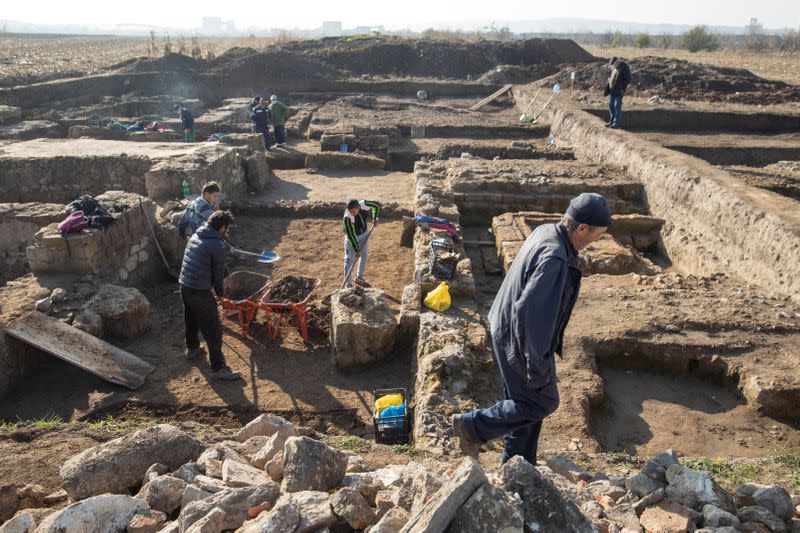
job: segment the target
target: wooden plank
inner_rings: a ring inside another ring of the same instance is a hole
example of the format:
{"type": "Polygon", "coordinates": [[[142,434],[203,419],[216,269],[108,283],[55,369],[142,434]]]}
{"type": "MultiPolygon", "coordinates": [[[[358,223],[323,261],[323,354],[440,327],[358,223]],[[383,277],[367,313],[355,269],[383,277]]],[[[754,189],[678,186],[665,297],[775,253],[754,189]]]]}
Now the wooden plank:
{"type": "Polygon", "coordinates": [[[469,108],[470,111],[476,111],[494,100],[509,91],[513,86],[513,84],[506,84],[500,89],[496,91],[489,96],[481,100],[469,108]]]}
{"type": "Polygon", "coordinates": [[[6,328],[6,333],[10,336],[53,355],[108,381],[133,389],[139,389],[144,383],[145,377],[154,370],[153,366],[140,358],[59,320],[36,311],[13,322],[6,328]]]}

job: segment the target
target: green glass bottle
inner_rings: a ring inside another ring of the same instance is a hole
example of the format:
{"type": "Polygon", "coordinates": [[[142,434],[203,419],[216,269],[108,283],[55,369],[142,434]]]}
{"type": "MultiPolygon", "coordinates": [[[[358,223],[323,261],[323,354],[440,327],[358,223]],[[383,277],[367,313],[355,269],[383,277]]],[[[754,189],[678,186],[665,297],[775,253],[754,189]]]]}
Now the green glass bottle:
{"type": "Polygon", "coordinates": [[[183,195],[184,198],[188,198],[190,195],[190,191],[188,182],[185,179],[182,183],[182,187],[183,195]]]}

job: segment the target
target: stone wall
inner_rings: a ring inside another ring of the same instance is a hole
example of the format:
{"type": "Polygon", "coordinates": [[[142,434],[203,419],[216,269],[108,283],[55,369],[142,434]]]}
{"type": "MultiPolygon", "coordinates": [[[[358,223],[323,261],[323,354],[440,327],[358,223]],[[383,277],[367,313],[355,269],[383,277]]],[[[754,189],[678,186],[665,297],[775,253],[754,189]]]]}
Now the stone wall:
{"type": "Polygon", "coordinates": [[[110,189],[124,190],[139,193],[145,193],[144,175],[153,164],[150,158],[143,156],[103,155],[72,155],[66,152],[63,156],[49,157],[0,157],[0,198],[10,202],[61,202],[66,203],[83,194],[97,195],[110,189]]]}
{"type": "Polygon", "coordinates": [[[35,274],[53,272],[83,274],[91,274],[103,280],[129,286],[146,285],[163,275],[163,267],[147,225],[155,220],[155,203],[139,195],[117,191],[111,191],[97,197],[98,201],[108,209],[114,204],[127,205],[128,209],[114,215],[116,222],[105,230],[89,229],[62,237],[53,224],[37,232],[33,243],[26,250],[31,269],[35,274]],[[139,206],[141,200],[145,214],[139,206]]]}
{"type": "MultiPolygon", "coordinates": [[[[405,289],[400,324],[401,333],[410,324],[419,324],[416,350],[417,364],[414,404],[414,445],[418,449],[439,455],[448,453],[458,447],[450,428],[450,415],[472,409],[487,402],[492,395],[492,372],[493,362],[487,334],[475,301],[475,285],[470,262],[460,244],[456,248],[463,258],[459,263],[455,278],[449,282],[452,299],[452,307],[441,314],[422,306],[421,299],[440,281],[431,277],[428,264],[428,252],[431,234],[417,227],[414,238],[415,283],[405,289]]],[[[458,222],[458,209],[452,201],[452,192],[448,191],[441,177],[431,172],[429,163],[419,162],[415,168],[415,199],[416,213],[447,217],[458,222]]]]}
{"type": "Polygon", "coordinates": [[[62,220],[66,216],[62,204],[23,203],[0,204],[0,266],[0,285],[25,274],[29,269],[25,250],[41,227],[62,220]]]}
{"type": "MultiPolygon", "coordinates": [[[[667,220],[662,233],[665,246],[671,260],[683,269],[699,274],[707,274],[721,271],[733,273],[758,285],[767,290],[789,295],[796,300],[800,300],[800,213],[797,209],[797,202],[774,193],[748,186],[724,171],[688,155],[672,151],[640,138],[632,133],[604,128],[602,120],[572,107],[566,106],[548,113],[546,118],[551,121],[553,133],[559,141],[571,145],[580,159],[587,161],[600,161],[622,166],[642,181],[651,213],[667,220]]],[[[513,89],[518,102],[525,101],[531,91],[528,86],[513,89]]]]}
{"type": "Polygon", "coordinates": [[[246,156],[239,150],[216,144],[212,144],[198,149],[193,154],[175,157],[158,162],[144,174],[148,198],[159,200],[172,199],[182,197],[182,182],[187,181],[191,194],[199,194],[204,184],[210,181],[216,181],[220,186],[226,198],[234,198],[245,196],[247,192],[246,156]]]}

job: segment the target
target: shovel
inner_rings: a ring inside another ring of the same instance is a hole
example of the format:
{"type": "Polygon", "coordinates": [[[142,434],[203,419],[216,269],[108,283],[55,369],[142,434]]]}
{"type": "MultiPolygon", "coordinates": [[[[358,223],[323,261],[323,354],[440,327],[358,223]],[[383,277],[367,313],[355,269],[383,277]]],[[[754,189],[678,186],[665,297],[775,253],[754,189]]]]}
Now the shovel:
{"type": "Polygon", "coordinates": [[[534,124],[537,120],[544,112],[552,101],[560,94],[561,90],[560,84],[555,84],[553,87],[553,93],[550,97],[545,103],[541,110],[531,119],[529,121],[530,124],[534,124]]]}
{"type": "Polygon", "coordinates": [[[235,248],[231,248],[234,253],[255,257],[256,257],[257,262],[262,263],[268,264],[273,263],[281,259],[279,255],[272,251],[263,251],[259,253],[250,252],[235,248]]]}
{"type": "Polygon", "coordinates": [[[537,98],[543,89],[541,87],[529,102],[523,112],[519,119],[520,121],[524,121],[528,120],[527,113],[530,108],[537,98]]]}
{"type": "Polygon", "coordinates": [[[166,268],[169,275],[176,280],[180,278],[180,272],[170,265],[166,258],[154,231],[153,227],[150,222],[150,220],[140,198],[139,201],[139,206],[146,220],[148,228],[157,249],[166,268]]]}

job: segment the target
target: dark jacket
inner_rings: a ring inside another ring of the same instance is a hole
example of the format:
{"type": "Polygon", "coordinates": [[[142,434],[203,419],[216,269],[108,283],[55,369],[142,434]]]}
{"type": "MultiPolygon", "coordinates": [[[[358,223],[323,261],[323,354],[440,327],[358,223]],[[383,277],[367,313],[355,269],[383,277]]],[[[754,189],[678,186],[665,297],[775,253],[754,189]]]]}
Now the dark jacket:
{"type": "Polygon", "coordinates": [[[629,65],[620,59],[613,64],[613,69],[616,69],[616,74],[612,72],[612,76],[610,77],[608,85],[610,93],[614,95],[623,95],[627,89],[631,78],[629,65]]]}
{"type": "Polygon", "coordinates": [[[179,279],[180,286],[201,290],[209,290],[213,288],[217,296],[221,297],[225,294],[223,284],[225,268],[225,255],[228,245],[223,236],[205,223],[198,230],[188,241],[185,251],[179,279]]]}
{"type": "Polygon", "coordinates": [[[514,260],[494,300],[489,316],[492,335],[497,343],[504,348],[505,353],[496,356],[505,356],[512,368],[522,375],[530,371],[534,376],[532,387],[540,387],[555,381],[554,353],[561,354],[563,335],[579,292],[581,275],[578,266],[577,252],[568,239],[566,229],[560,224],[546,224],[538,227],[526,240],[522,248],[514,260]]]}
{"type": "Polygon", "coordinates": [[[379,202],[372,200],[362,200],[359,205],[360,209],[358,215],[354,216],[346,208],[343,217],[343,231],[350,244],[356,253],[360,252],[360,246],[358,237],[367,231],[367,217],[366,213],[369,212],[373,221],[377,221],[379,217],[381,206],[379,202]]]}
{"type": "Polygon", "coordinates": [[[191,110],[187,108],[180,108],[180,118],[184,129],[190,129],[194,128],[194,116],[191,110]]]}
{"type": "Polygon", "coordinates": [[[270,121],[270,112],[268,108],[264,108],[259,106],[255,108],[251,114],[251,119],[254,125],[261,128],[267,128],[270,121]]]}
{"type": "Polygon", "coordinates": [[[184,212],[179,221],[178,226],[179,233],[183,238],[187,238],[194,234],[200,226],[204,224],[215,210],[207,201],[201,197],[192,201],[184,212]]]}

